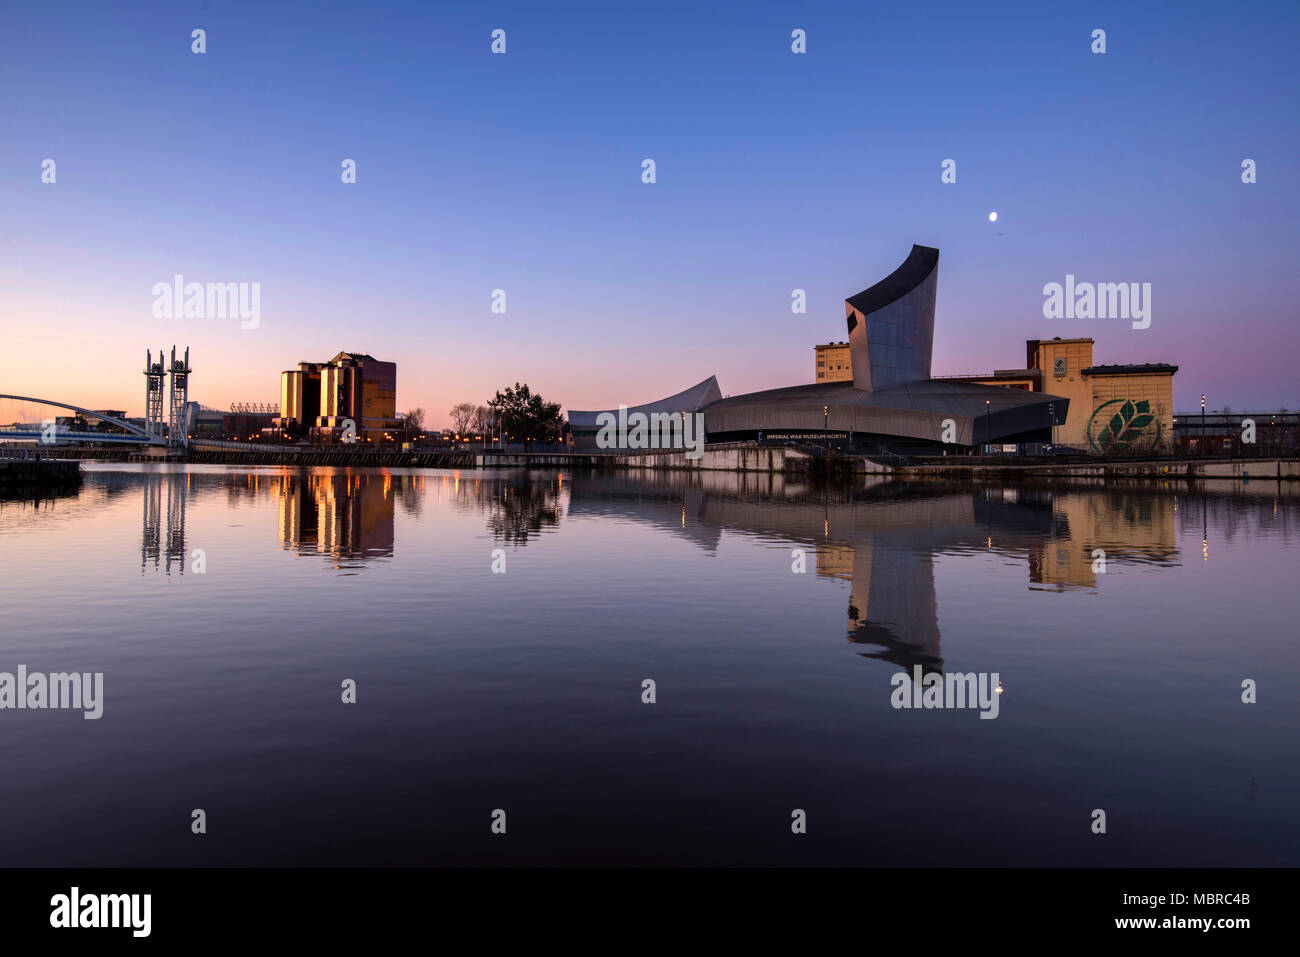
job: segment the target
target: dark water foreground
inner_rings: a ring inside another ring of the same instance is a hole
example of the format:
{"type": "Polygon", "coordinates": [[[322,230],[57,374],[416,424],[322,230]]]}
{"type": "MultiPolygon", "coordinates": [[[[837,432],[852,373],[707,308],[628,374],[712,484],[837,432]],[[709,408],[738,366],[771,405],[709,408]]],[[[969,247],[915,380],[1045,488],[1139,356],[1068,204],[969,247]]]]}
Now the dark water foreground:
{"type": "Polygon", "coordinates": [[[854,864],[1299,865],[1300,729],[1297,562],[1300,500],[1288,485],[1107,489],[886,483],[818,486],[767,475],[665,473],[647,476],[87,466],[80,494],[40,503],[0,502],[0,673],[103,673],[102,717],[87,721],[78,710],[0,708],[0,859],[9,864],[854,864]],[[997,719],[981,719],[978,708],[894,708],[894,675],[998,675],[997,719]],[[206,811],[207,834],[191,833],[192,810],[206,811]],[[356,704],[341,702],[344,680],[356,681],[356,704]],[[1106,812],[1106,834],[1092,833],[1094,809],[1106,812]],[[1241,702],[1245,680],[1256,682],[1257,704],[1241,702]],[[795,810],[806,816],[806,834],[790,831],[795,810]],[[506,834],[492,833],[495,810],[504,811],[506,834]]]}

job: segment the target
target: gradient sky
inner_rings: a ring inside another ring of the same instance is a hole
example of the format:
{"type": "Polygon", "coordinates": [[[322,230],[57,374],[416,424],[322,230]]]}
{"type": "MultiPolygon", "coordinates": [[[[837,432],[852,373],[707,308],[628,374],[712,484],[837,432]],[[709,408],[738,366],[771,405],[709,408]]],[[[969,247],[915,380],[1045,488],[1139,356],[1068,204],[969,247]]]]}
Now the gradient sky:
{"type": "Polygon", "coordinates": [[[222,409],[233,401],[277,401],[280,370],[347,349],[398,361],[398,409],[424,405],[437,425],[455,401],[485,401],[499,386],[523,380],[569,410],[631,405],[671,394],[716,372],[725,395],[813,381],[813,344],[846,338],[843,300],[891,272],[917,242],[941,248],[934,374],[962,374],[1023,366],[1025,338],[1095,336],[1097,363],[1176,362],[1175,406],[1247,409],[1300,408],[1297,267],[1300,5],[1195,3],[942,4],[792,3],[43,3],[0,6],[0,390],[141,414],[145,348],[191,346],[193,399],[222,409]],[[1141,332],[1118,320],[1045,320],[1042,287],[1070,273],[1082,280],[1152,282],[1153,324],[1141,332]],[[151,286],[178,273],[190,280],[262,283],[261,328],[243,331],[236,320],[153,318],[151,286]],[[507,30],[507,55],[489,53],[491,29],[507,30]],[[791,289],[807,289],[808,314],[791,314],[791,289]],[[791,54],[790,31],[807,30],[808,53],[791,54]],[[1240,162],[1257,160],[1258,184],[1241,184],[1240,162]],[[340,183],[342,159],[357,160],[358,183],[340,183]],[[207,54],[189,52],[194,27],[207,30],[207,54]],[[490,313],[492,289],[507,291],[507,315],[490,313]],[[1106,29],[1108,53],[1091,54],[1091,30],[1106,29]],[[943,159],[957,160],[957,184],[939,182],[943,159]],[[56,159],[58,183],[41,183],[41,161],[56,159]],[[658,183],[641,183],[642,159],[656,160],[658,183]]]}

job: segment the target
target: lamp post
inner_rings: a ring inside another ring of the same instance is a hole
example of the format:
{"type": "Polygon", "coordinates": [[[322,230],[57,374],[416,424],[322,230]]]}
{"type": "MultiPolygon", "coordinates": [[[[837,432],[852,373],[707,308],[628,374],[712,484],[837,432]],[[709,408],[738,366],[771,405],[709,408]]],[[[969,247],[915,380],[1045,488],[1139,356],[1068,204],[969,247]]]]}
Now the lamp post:
{"type": "Polygon", "coordinates": [[[1054,447],[1055,444],[1055,428],[1054,403],[1049,403],[1050,432],[1051,436],[1051,442],[1054,447]]]}
{"type": "Polygon", "coordinates": [[[1206,405],[1206,395],[1202,394],[1200,398],[1202,426],[1201,442],[1202,450],[1201,448],[1202,455],[1208,455],[1208,450],[1206,446],[1205,413],[1206,405]]]}
{"type": "Polygon", "coordinates": [[[991,400],[987,399],[985,400],[986,408],[985,424],[986,426],[986,440],[984,453],[987,454],[990,441],[990,430],[991,428],[989,420],[991,400]]]}
{"type": "Polygon", "coordinates": [[[827,450],[829,451],[828,419],[829,408],[828,404],[824,406],[824,437],[827,450]]]}

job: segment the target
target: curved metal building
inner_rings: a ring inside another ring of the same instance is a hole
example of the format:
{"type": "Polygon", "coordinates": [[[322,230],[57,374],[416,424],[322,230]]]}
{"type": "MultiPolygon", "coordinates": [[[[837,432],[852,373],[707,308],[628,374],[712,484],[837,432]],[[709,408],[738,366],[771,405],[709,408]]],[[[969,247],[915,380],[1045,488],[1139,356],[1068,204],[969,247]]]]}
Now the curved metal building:
{"type": "Polygon", "coordinates": [[[703,407],[708,442],[751,441],[793,442],[822,440],[867,451],[933,451],[998,442],[1047,442],[1052,425],[1065,423],[1069,399],[1043,393],[931,377],[931,371],[939,250],[914,244],[908,257],[891,275],[845,301],[853,380],[775,389],[722,399],[703,407]]]}
{"type": "Polygon", "coordinates": [[[845,301],[854,384],[856,388],[870,392],[928,379],[931,368],[939,250],[914,244],[908,257],[890,276],[845,301]]]}

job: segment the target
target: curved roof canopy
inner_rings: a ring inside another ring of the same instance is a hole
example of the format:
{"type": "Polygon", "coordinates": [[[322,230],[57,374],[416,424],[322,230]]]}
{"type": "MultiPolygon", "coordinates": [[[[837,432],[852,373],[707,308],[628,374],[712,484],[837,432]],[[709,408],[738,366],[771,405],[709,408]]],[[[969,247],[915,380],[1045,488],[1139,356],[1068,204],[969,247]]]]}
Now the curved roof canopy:
{"type": "MultiPolygon", "coordinates": [[[[694,412],[713,402],[720,400],[722,396],[716,377],[712,375],[706,379],[687,389],[672,396],[627,409],[628,414],[640,412],[648,415],[655,412],[666,413],[694,412]]],[[[574,428],[598,426],[597,417],[606,411],[617,413],[617,409],[610,410],[582,411],[571,410],[567,413],[570,424],[574,428]]]]}

